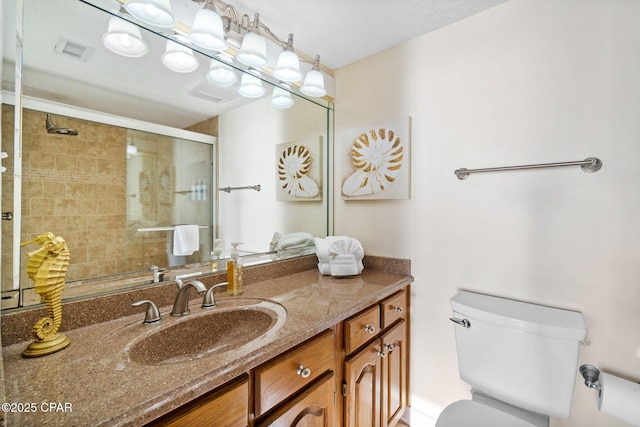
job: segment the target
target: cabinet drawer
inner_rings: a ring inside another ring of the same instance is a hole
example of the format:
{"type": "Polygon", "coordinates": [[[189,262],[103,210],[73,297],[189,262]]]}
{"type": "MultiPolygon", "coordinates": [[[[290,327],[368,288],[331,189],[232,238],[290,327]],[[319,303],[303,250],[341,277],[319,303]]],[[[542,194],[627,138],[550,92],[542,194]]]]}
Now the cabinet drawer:
{"type": "Polygon", "coordinates": [[[234,427],[244,427],[248,425],[249,396],[248,375],[243,376],[197,399],[144,426],[147,427],[173,427],[190,426],[213,427],[217,426],[234,427]]]}
{"type": "Polygon", "coordinates": [[[258,416],[264,413],[329,370],[334,368],[334,353],[333,330],[328,330],[273,360],[255,369],[255,415],[258,416]]]}
{"type": "Polygon", "coordinates": [[[282,427],[301,426],[308,427],[319,426],[326,427],[336,425],[334,397],[335,383],[332,372],[328,372],[314,384],[297,395],[294,399],[279,407],[265,418],[256,420],[255,427],[282,427]]]}
{"type": "Polygon", "coordinates": [[[380,329],[380,308],[378,303],[365,311],[345,321],[344,327],[345,345],[345,351],[348,354],[360,347],[376,336],[380,329]]]}
{"type": "Polygon", "coordinates": [[[381,302],[382,314],[382,327],[383,329],[388,327],[396,321],[400,319],[404,319],[406,317],[407,309],[407,304],[406,291],[404,290],[389,297],[381,302]]]}

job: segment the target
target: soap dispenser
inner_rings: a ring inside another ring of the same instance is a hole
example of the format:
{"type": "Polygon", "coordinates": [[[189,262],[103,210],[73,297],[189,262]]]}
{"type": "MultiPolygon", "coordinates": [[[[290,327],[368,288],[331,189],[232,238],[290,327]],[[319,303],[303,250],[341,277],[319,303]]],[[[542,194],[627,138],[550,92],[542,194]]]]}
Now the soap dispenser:
{"type": "Polygon", "coordinates": [[[242,262],[236,247],[242,243],[231,243],[232,249],[231,248],[230,258],[227,262],[227,294],[231,296],[236,296],[242,294],[243,279],[242,262]]]}

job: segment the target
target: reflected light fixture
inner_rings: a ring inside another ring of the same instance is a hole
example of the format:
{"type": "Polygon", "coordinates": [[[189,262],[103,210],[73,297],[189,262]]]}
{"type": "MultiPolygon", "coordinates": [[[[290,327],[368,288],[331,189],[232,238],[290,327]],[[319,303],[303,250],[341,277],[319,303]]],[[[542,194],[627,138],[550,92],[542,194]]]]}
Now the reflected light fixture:
{"type": "Polygon", "coordinates": [[[268,63],[266,56],[266,40],[260,35],[259,30],[260,23],[259,20],[259,14],[256,13],[251,30],[243,37],[241,48],[236,57],[238,61],[248,66],[257,68],[266,66],[268,63]]]}
{"type": "Polygon", "coordinates": [[[260,75],[259,71],[250,68],[242,75],[240,87],[238,89],[238,93],[242,96],[249,98],[259,98],[265,94],[265,90],[259,77],[260,75]]]}
{"type": "Polygon", "coordinates": [[[227,48],[227,44],[224,38],[223,25],[222,18],[213,10],[206,6],[196,13],[193,27],[189,35],[189,39],[196,45],[203,48],[216,51],[220,51],[227,48]]]}
{"type": "Polygon", "coordinates": [[[163,28],[172,28],[177,23],[171,11],[170,0],[128,0],[125,5],[126,11],[139,20],[150,25],[163,28]]]}
{"type": "Polygon", "coordinates": [[[110,18],[108,26],[108,32],[104,34],[102,40],[105,47],[116,54],[127,57],[140,57],[144,55],[148,52],[148,46],[142,38],[140,30],[137,26],[123,19],[114,16],[110,18]]]}
{"type": "Polygon", "coordinates": [[[279,55],[276,68],[273,74],[279,80],[287,82],[296,82],[300,80],[302,76],[300,69],[299,59],[293,48],[293,34],[289,34],[287,45],[284,51],[279,55]]]}
{"type": "Polygon", "coordinates": [[[319,70],[319,55],[316,55],[314,63],[312,68],[306,75],[303,85],[300,89],[302,93],[308,96],[313,97],[321,97],[326,95],[326,91],[324,87],[324,78],[322,74],[319,70]]]}
{"type": "Polygon", "coordinates": [[[217,85],[224,87],[228,87],[234,84],[237,80],[237,74],[232,67],[228,65],[232,60],[228,54],[222,53],[216,55],[216,59],[211,59],[210,68],[206,76],[208,81],[217,85]]]}
{"type": "MultiPolygon", "coordinates": [[[[191,49],[183,45],[172,40],[167,40],[165,53],[162,56],[161,61],[166,67],[175,72],[184,73],[188,73],[197,69],[199,65],[199,61],[194,55],[191,49]]],[[[185,36],[179,35],[175,35],[174,38],[182,43],[188,44],[188,40],[185,36]]]]}
{"type": "Polygon", "coordinates": [[[286,109],[291,107],[294,105],[294,101],[291,95],[290,91],[290,87],[287,83],[281,82],[278,85],[274,86],[270,103],[271,106],[278,109],[286,109]]]}

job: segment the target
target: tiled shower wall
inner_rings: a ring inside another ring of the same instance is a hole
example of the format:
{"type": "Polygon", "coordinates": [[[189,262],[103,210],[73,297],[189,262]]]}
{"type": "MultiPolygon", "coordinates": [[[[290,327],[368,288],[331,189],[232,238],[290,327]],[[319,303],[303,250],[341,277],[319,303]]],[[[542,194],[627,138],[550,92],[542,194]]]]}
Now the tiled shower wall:
{"type": "MultiPolygon", "coordinates": [[[[36,235],[49,231],[64,238],[70,248],[71,258],[66,278],[67,282],[80,279],[104,276],[143,269],[151,265],[166,265],[166,236],[162,233],[139,233],[127,232],[126,215],[127,201],[126,180],[126,157],[127,129],[69,117],[52,115],[56,126],[76,128],[80,134],[73,136],[47,134],[45,125],[46,113],[23,108],[22,242],[30,240],[36,235]]],[[[2,184],[3,212],[13,211],[13,142],[14,108],[9,105],[2,105],[2,149],[10,155],[3,163],[7,168],[2,184]]],[[[8,290],[12,282],[12,221],[2,221],[2,290],[8,290]]],[[[192,126],[202,133],[217,134],[217,117],[192,126]]],[[[21,272],[21,288],[32,288],[33,284],[22,267],[21,272]]],[[[158,218],[170,216],[174,206],[160,203],[158,209],[166,209],[166,212],[157,212],[158,218]]],[[[147,146],[152,149],[154,137],[167,138],[146,133],[141,148],[147,146]]],[[[26,265],[27,252],[38,248],[36,244],[22,249],[22,266],[26,265]]],[[[166,161],[171,162],[172,156],[169,152],[166,161]]]]}
{"type": "MultiPolygon", "coordinates": [[[[22,242],[30,240],[36,235],[48,231],[63,237],[70,249],[71,259],[67,274],[67,281],[81,278],[107,275],[125,271],[125,235],[126,129],[62,116],[52,116],[56,126],[76,128],[80,134],[76,136],[48,134],[45,127],[46,113],[23,109],[23,126],[22,217],[22,242]]],[[[11,117],[9,126],[3,127],[3,146],[13,157],[13,145],[10,138],[13,124],[13,107],[3,105],[3,117],[11,117]]],[[[10,266],[11,252],[10,229],[3,227],[3,266],[10,266]]],[[[3,194],[5,202],[14,194],[7,178],[3,183],[3,194]]],[[[2,284],[10,282],[11,270],[3,267],[2,284]]],[[[29,288],[33,285],[22,270],[21,285],[29,288]]],[[[24,248],[22,252],[26,262],[26,251],[37,249],[37,244],[24,248]]]]}

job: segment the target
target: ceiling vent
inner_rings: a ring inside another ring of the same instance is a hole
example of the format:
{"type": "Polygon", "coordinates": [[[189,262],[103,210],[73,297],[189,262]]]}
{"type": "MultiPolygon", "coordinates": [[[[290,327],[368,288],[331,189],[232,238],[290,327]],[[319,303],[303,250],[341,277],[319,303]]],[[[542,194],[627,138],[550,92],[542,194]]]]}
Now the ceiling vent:
{"type": "Polygon", "coordinates": [[[187,91],[189,95],[203,100],[217,104],[222,104],[238,98],[237,92],[233,89],[216,86],[205,81],[197,84],[187,91]]]}
{"type": "Polygon", "coordinates": [[[84,62],[86,62],[89,58],[94,49],[81,44],[77,42],[68,40],[64,38],[60,37],[57,42],[54,48],[54,51],[59,54],[68,57],[84,62]]]}

